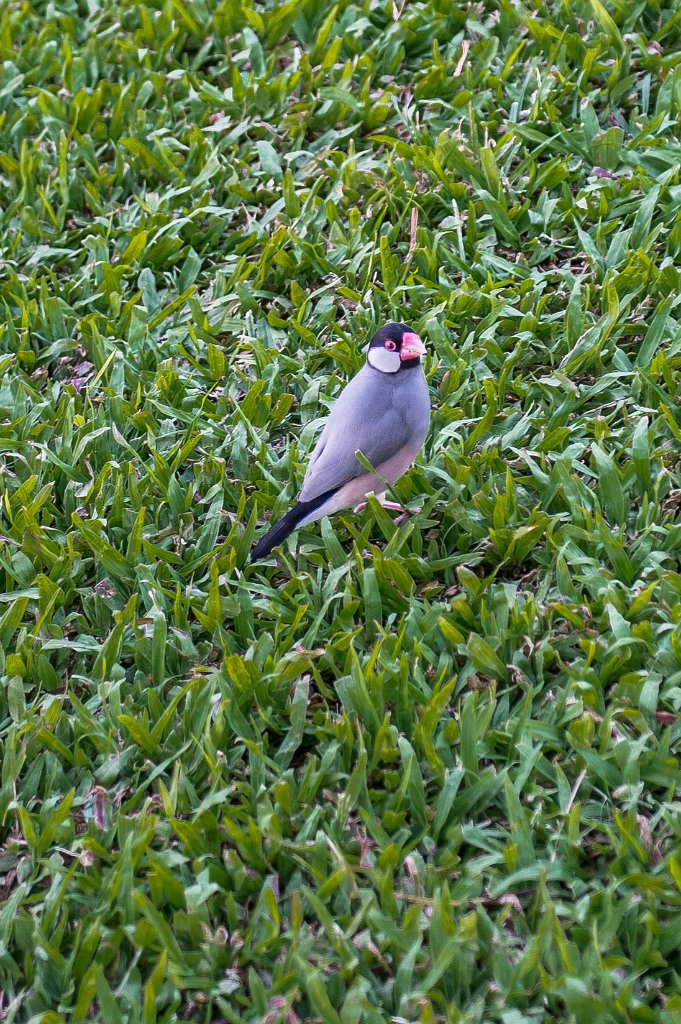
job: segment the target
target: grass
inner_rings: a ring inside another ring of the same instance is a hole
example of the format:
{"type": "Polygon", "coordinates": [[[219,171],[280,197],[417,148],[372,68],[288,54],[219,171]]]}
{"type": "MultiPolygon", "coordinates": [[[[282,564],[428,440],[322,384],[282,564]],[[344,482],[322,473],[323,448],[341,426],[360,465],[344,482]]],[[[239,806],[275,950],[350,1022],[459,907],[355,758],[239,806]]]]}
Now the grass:
{"type": "Polygon", "coordinates": [[[681,722],[681,325],[681,19],[676,2],[605,0],[450,2],[181,0],[4,0],[0,21],[0,1019],[8,1024],[203,1022],[492,1024],[678,1022],[681,1017],[681,722]],[[278,564],[246,564],[253,537],[292,502],[320,421],[345,381],[360,367],[370,331],[391,317],[408,321],[426,340],[434,420],[421,460],[396,489],[423,510],[399,528],[378,505],[298,531],[278,564]]]}

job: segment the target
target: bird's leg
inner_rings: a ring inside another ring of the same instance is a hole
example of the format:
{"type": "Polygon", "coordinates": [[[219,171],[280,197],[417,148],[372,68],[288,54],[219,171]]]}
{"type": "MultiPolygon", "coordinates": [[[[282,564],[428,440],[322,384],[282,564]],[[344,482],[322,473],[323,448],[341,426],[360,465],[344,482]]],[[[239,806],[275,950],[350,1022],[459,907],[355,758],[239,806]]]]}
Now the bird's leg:
{"type": "MultiPolygon", "coordinates": [[[[399,525],[408,520],[411,514],[417,514],[421,512],[421,507],[410,509],[406,509],[402,508],[402,514],[395,518],[394,523],[395,525],[399,525]]],[[[398,510],[402,507],[398,505],[393,505],[394,510],[398,510]]]]}
{"type": "MultiPolygon", "coordinates": [[[[367,506],[367,502],[363,501],[354,508],[354,512],[358,513],[364,510],[367,506]]],[[[374,493],[374,495],[381,504],[383,504],[383,499],[385,494],[385,490],[384,492],[374,493]]]]}
{"type": "Polygon", "coordinates": [[[407,520],[411,514],[416,514],[420,512],[422,508],[408,509],[396,502],[385,500],[384,495],[381,495],[380,500],[383,507],[388,510],[400,512],[401,514],[394,521],[395,525],[399,525],[407,520]]]}
{"type": "MultiPolygon", "coordinates": [[[[393,511],[397,511],[401,513],[394,521],[395,525],[399,525],[407,520],[411,514],[418,514],[422,508],[406,509],[400,504],[392,501],[381,500],[380,502],[383,508],[393,511]]],[[[363,502],[354,508],[354,512],[358,513],[366,508],[367,503],[363,502]]]]}

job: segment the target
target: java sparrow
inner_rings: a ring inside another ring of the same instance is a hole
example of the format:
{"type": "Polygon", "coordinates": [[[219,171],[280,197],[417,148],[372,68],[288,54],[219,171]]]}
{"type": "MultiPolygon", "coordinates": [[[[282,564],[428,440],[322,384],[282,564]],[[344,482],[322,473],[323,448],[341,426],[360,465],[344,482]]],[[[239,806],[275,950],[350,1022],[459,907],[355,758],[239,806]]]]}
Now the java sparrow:
{"type": "Polygon", "coordinates": [[[406,471],[421,449],[429,428],[430,406],[428,387],[420,359],[427,351],[421,339],[403,323],[388,323],[375,334],[369,345],[366,364],[347,385],[334,405],[311,457],[297,503],[253,546],[251,561],[265,557],[294,530],[360,502],[369,492],[374,492],[379,501],[383,500],[387,483],[392,486],[406,471]],[[369,473],[354,455],[359,450],[377,473],[369,473]]]}

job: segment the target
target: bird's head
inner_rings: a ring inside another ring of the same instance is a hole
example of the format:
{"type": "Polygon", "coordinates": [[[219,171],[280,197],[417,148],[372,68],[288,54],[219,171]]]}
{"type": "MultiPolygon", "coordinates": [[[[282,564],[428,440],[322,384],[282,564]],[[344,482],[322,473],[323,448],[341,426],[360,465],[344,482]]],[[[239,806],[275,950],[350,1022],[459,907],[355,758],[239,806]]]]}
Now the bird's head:
{"type": "Polygon", "coordinates": [[[426,348],[420,337],[404,324],[400,323],[388,323],[375,334],[370,343],[367,355],[367,361],[371,367],[381,372],[391,374],[418,366],[421,361],[421,356],[425,354],[426,348]]]}

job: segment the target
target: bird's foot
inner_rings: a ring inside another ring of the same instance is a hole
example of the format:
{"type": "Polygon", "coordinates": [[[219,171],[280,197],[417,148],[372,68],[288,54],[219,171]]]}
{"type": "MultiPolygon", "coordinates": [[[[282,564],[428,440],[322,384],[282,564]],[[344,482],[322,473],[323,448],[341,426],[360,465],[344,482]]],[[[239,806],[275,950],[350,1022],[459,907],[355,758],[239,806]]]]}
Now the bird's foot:
{"type": "MultiPolygon", "coordinates": [[[[399,503],[384,500],[381,504],[383,508],[392,511],[397,511],[401,513],[394,521],[395,525],[399,525],[404,522],[413,514],[417,514],[421,512],[421,508],[406,509],[399,503]]],[[[367,503],[363,502],[354,508],[355,513],[360,512],[366,508],[367,503]]]]}
{"type": "Polygon", "coordinates": [[[410,516],[420,513],[422,511],[421,507],[410,509],[405,509],[398,505],[396,505],[395,508],[396,510],[402,508],[402,514],[394,519],[394,524],[399,525],[408,520],[410,516]]]}

